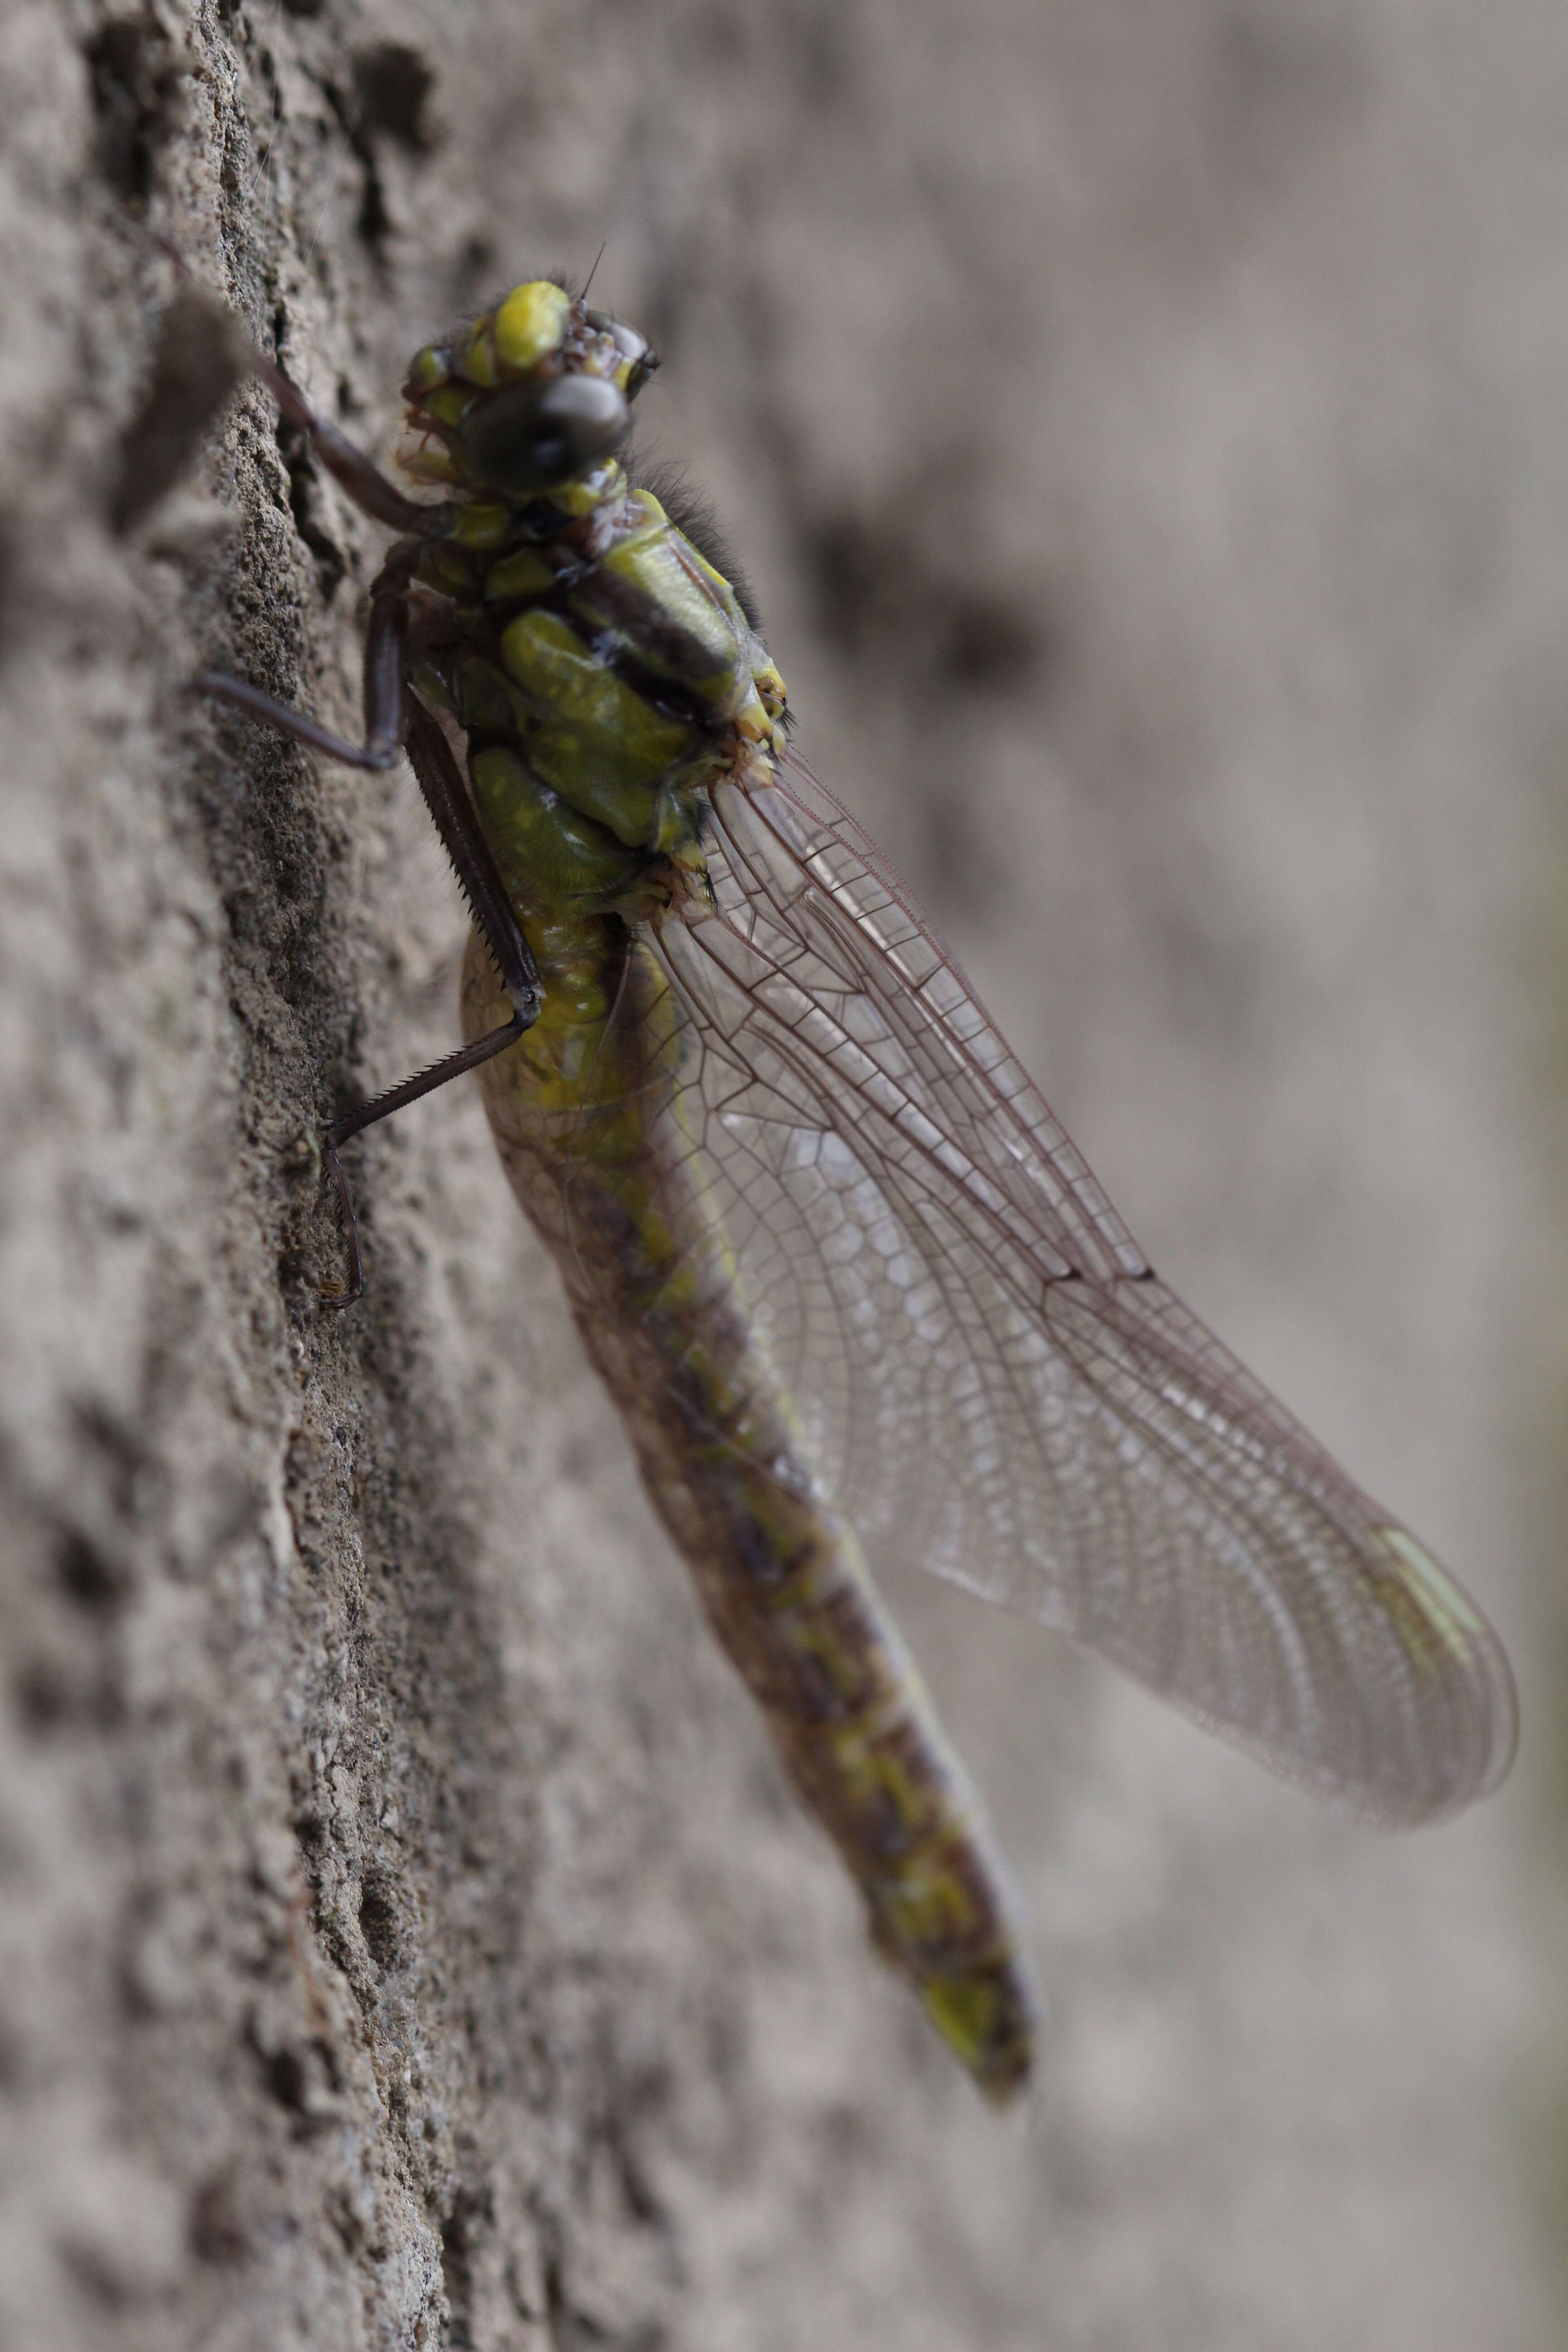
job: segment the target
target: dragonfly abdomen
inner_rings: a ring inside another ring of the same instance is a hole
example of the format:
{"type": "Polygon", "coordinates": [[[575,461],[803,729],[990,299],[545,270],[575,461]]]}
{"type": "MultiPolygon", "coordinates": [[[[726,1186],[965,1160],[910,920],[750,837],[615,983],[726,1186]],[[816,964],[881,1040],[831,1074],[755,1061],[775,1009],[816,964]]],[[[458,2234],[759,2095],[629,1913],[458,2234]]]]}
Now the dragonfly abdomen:
{"type": "MultiPolygon", "coordinates": [[[[587,1349],[627,1424],[649,1495],[689,1566],[716,1634],[760,1704],[794,1787],[837,1844],[866,1900],[874,1943],[911,1980],[938,2029],[990,2095],[1009,2098],[1028,2074],[1036,2010],[1009,1894],[979,1809],[906,1647],[881,1605],[855,1532],[820,1496],[801,1456],[795,1415],[752,1325],[721,1225],[704,1192],[698,1162],[670,1116],[667,1055],[678,1025],[651,958],[616,921],[603,919],[578,935],[578,961],[553,989],[546,961],[544,1015],[521,1045],[480,1073],[490,1122],[513,1189],[555,1258],[587,1349]],[[572,1003],[602,1009],[575,1023],[564,1008],[572,1003]],[[571,1116],[571,1070],[585,1073],[571,1116]]],[[[496,977],[477,940],[465,966],[464,1027],[473,1035],[493,1022],[496,977]]]]}

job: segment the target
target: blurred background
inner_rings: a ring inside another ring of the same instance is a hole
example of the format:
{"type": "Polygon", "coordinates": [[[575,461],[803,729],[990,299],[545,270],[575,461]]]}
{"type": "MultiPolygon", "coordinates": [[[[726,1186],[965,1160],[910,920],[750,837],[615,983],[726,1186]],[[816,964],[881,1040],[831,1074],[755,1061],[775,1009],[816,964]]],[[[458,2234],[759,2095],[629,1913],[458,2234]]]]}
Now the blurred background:
{"type": "MultiPolygon", "coordinates": [[[[889,1562],[885,1578],[1016,1867],[1052,2011],[1040,2100],[1018,2124],[985,2113],[869,1957],[836,1862],[790,1808],[744,1700],[712,1654],[469,1103],[421,1106],[364,1180],[390,1339],[366,1357],[393,1400],[433,1362],[452,1419],[438,1465],[471,1534],[531,1820],[525,1983],[553,2091],[469,2070],[459,2147],[502,2149],[445,2250],[455,2345],[899,2352],[1532,2352],[1568,2340],[1563,1556],[1568,1006],[1568,24],[1549,0],[679,0],[243,2],[189,18],[191,164],[157,205],[200,271],[286,335],[290,365],[384,451],[406,355],[453,314],[552,264],[595,275],[594,299],[653,333],[665,364],[640,407],[647,452],[689,461],[738,548],[800,719],[797,740],[911,882],[1158,1267],[1363,1483],[1455,1567],[1503,1632],[1522,1682],[1525,1745],[1500,1800],[1434,1832],[1387,1840],[1310,1808],[1092,1662],[889,1562]],[[494,2283],[545,2211],[539,2290],[494,2283]],[[616,2089],[616,2137],[595,2124],[584,2050],[616,2089]]],[[[367,845],[343,870],[394,945],[369,964],[367,1056],[394,1076],[449,1038],[459,925],[416,808],[322,771],[329,824],[367,845]]],[[[346,713],[367,532],[325,490],[312,628],[346,713]],[[321,547],[353,556],[343,595],[321,547]]],[[[406,2011],[436,2047],[449,1991],[429,1979],[406,2011]]]]}

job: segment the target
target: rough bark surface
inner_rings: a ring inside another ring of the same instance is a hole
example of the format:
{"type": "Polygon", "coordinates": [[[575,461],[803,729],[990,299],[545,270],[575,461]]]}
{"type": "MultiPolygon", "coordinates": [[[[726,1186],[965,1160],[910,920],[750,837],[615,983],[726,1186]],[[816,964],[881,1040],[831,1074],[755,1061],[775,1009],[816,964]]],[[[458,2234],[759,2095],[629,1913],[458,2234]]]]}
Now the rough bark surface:
{"type": "Polygon", "coordinates": [[[1039,2110],[1010,2128],[984,2108],[864,1948],[858,1907],[794,1809],[638,1490],[547,1267],[513,1209],[466,1087],[355,1147],[371,1290],[352,1317],[323,1315],[319,1287],[342,1263],[309,1139],[334,1105],[431,1059],[454,1039],[461,918],[407,779],[333,769],[182,698],[205,662],[352,726],[365,586],[383,535],[351,510],[253,385],[207,435],[185,485],[117,534],[134,504],[121,454],[151,377],[174,275],[166,238],[349,429],[384,450],[407,353],[448,316],[602,240],[605,304],[652,329],[667,368],[647,400],[655,438],[690,459],[743,546],[810,755],[847,790],[952,939],[1160,1265],[1527,1645],[1529,1514],[1521,1501],[1516,1370],[1539,1211],[1514,1092],[1524,1038],[1517,909],[1565,739],[1568,74],[1558,14],[1542,0],[16,0],[0,11],[0,2346],[19,2351],[1165,2347],[1172,2352],[1494,2351],[1553,2341],[1531,2249],[1520,2116],[1548,2074],[1533,2011],[1521,1837],[1527,1785],[1473,1820],[1405,1844],[1320,1815],[1092,1665],[889,1575],[976,1775],[995,1801],[1056,1998],[1039,2110]]]}

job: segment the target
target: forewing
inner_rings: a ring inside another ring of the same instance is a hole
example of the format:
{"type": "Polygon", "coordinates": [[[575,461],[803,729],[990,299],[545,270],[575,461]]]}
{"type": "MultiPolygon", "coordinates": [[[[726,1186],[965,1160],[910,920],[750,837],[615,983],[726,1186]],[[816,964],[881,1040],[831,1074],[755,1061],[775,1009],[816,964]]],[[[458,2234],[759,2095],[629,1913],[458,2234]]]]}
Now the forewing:
{"type": "Polygon", "coordinates": [[[665,924],[657,945],[687,1016],[680,1118],[703,1153],[755,1319],[801,1412],[807,1458],[858,1522],[944,1576],[1079,1638],[1282,1773],[1383,1821],[1412,1822],[1456,1809],[1498,1783],[1516,1737],[1513,1687],[1502,1649],[1469,1601],[1160,1282],[940,943],[859,827],[805,766],[788,754],[775,788],[718,787],[709,850],[715,908],[665,924]]]}

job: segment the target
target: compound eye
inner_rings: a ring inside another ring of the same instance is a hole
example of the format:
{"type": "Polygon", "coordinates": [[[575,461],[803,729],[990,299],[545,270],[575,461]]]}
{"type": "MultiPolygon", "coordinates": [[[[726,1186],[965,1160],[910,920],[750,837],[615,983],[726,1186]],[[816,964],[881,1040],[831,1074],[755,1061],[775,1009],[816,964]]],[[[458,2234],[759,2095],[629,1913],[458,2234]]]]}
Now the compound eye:
{"type": "Polygon", "coordinates": [[[529,497],[552,489],[615,449],[627,430],[629,416],[626,399],[612,383],[581,373],[515,384],[487,400],[468,425],[464,436],[469,473],[484,486],[514,497],[529,497]]]}

